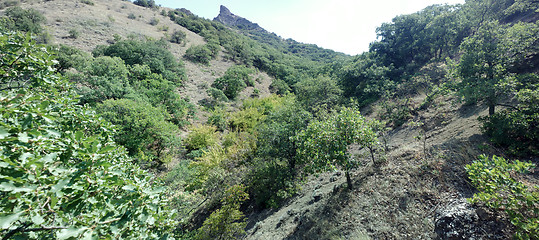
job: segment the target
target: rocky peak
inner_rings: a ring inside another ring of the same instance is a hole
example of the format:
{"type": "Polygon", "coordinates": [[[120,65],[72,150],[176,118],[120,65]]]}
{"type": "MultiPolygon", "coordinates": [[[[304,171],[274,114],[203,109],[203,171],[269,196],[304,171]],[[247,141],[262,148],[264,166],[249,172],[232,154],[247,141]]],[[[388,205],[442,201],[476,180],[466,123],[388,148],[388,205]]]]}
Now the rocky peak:
{"type": "Polygon", "coordinates": [[[265,30],[257,24],[250,21],[242,17],[235,15],[226,7],[222,5],[220,7],[220,14],[212,20],[217,21],[231,27],[235,27],[244,30],[251,30],[265,32],[267,31],[265,30]]]}

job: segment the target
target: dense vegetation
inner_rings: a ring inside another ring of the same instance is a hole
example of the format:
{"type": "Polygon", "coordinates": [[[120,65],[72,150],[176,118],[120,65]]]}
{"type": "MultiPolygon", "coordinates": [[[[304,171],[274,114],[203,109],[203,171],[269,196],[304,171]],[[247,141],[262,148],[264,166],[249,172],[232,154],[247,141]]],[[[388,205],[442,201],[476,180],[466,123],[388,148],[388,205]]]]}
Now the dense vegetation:
{"type": "MultiPolygon", "coordinates": [[[[283,201],[297,193],[303,180],[312,172],[343,170],[350,189],[354,187],[349,174],[359,161],[348,152],[352,145],[365,153],[375,166],[383,162],[384,147],[379,143],[387,127],[397,128],[407,122],[419,111],[432,107],[434,99],[443,95],[454,95],[468,105],[482,104],[488,107],[489,115],[481,118],[484,132],[494,144],[507,150],[508,156],[537,156],[539,137],[539,28],[536,10],[539,4],[531,0],[470,0],[462,5],[434,5],[416,13],[398,16],[378,28],[379,41],[372,43],[368,52],[352,57],[289,40],[283,40],[273,34],[241,28],[232,29],[220,23],[199,18],[183,8],[162,13],[178,24],[204,37],[206,44],[190,47],[182,58],[208,66],[224,49],[224,56],[237,64],[218,77],[207,91],[212,99],[204,108],[209,114],[207,124],[189,126],[195,107],[176,92],[186,78],[182,62],[169,53],[167,40],[116,39],[111,45],[97,47],[91,54],[66,46],[40,47],[16,31],[40,35],[44,19],[37,11],[9,8],[0,20],[2,48],[0,65],[2,116],[0,128],[0,180],[1,200],[0,231],[11,236],[34,238],[55,237],[61,239],[96,236],[100,238],[163,237],[170,235],[196,239],[229,239],[242,236],[246,227],[244,209],[261,209],[280,206],[283,201]],[[271,89],[275,95],[245,100],[232,109],[228,107],[247,86],[254,86],[253,74],[255,68],[274,77],[271,89]],[[180,159],[178,165],[163,178],[173,198],[151,187],[157,183],[140,166],[154,170],[173,159],[180,159]],[[427,95],[419,106],[411,105],[410,98],[419,93],[427,95]],[[165,216],[166,205],[178,211],[178,216],[165,216]],[[180,128],[189,128],[189,135],[183,139],[179,139],[180,128]],[[374,114],[375,120],[362,115],[360,108],[374,114]],[[52,49],[57,52],[55,64],[48,53],[52,49]],[[181,229],[175,229],[175,220],[179,220],[181,229]]],[[[507,210],[520,238],[537,238],[537,189],[530,190],[511,177],[513,172],[526,172],[534,166],[523,162],[508,163],[503,157],[483,157],[467,167],[470,178],[479,191],[474,200],[493,208],[507,210]]],[[[134,1],[139,6],[158,8],[152,1],[134,1]]],[[[181,43],[186,36],[180,32],[168,42],[181,43]]]]}

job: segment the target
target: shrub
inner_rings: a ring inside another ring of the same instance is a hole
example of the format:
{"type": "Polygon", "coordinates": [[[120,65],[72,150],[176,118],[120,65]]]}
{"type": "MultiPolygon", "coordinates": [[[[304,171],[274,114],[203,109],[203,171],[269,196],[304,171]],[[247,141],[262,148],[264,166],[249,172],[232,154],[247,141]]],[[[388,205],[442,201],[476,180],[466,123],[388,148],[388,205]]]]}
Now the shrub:
{"type": "Polygon", "coordinates": [[[133,20],[137,18],[135,14],[134,13],[130,13],[128,16],[128,19],[132,19],[133,20]]]}
{"type": "Polygon", "coordinates": [[[82,3],[93,6],[94,4],[94,2],[90,0],[81,0],[82,3]]]}
{"type": "Polygon", "coordinates": [[[206,149],[216,144],[217,142],[216,127],[212,126],[202,125],[197,127],[193,127],[187,138],[184,140],[184,144],[188,151],[192,151],[206,149]]]}
{"type": "Polygon", "coordinates": [[[116,125],[120,128],[118,133],[115,137],[116,142],[125,146],[131,156],[135,156],[142,160],[149,161],[157,160],[162,162],[168,159],[169,155],[180,145],[180,141],[177,136],[178,128],[171,123],[166,121],[167,118],[166,113],[163,109],[156,108],[146,103],[126,99],[112,100],[105,101],[97,106],[98,113],[105,119],[116,125]]]}
{"type": "Polygon", "coordinates": [[[469,199],[472,203],[482,202],[487,206],[499,210],[503,210],[508,214],[510,221],[517,229],[515,238],[519,239],[539,239],[539,189],[536,185],[534,190],[529,189],[526,185],[514,178],[519,174],[529,173],[535,166],[534,164],[522,162],[517,160],[511,163],[501,157],[494,156],[490,158],[484,155],[480,155],[478,160],[470,165],[466,165],[466,170],[472,183],[479,191],[479,193],[474,194],[473,198],[469,199]]]}
{"type": "Polygon", "coordinates": [[[34,9],[23,9],[18,6],[14,7],[8,8],[5,12],[6,17],[11,20],[9,25],[6,27],[10,30],[28,32],[36,34],[42,33],[43,29],[41,25],[46,21],[46,18],[38,11],[34,9]]]}
{"type": "Polygon", "coordinates": [[[239,92],[243,90],[247,85],[246,83],[252,81],[250,74],[252,74],[253,70],[249,68],[242,66],[233,66],[226,71],[223,77],[218,78],[212,85],[212,87],[222,90],[226,96],[230,99],[235,99],[239,93],[239,92]]]}
{"type": "Polygon", "coordinates": [[[149,8],[156,8],[158,7],[155,2],[154,0],[135,0],[133,3],[136,5],[149,8]]]}
{"type": "Polygon", "coordinates": [[[79,31],[75,29],[71,29],[70,31],[69,29],[69,38],[76,39],[80,36],[80,32],[79,31]]]}
{"type": "Polygon", "coordinates": [[[149,23],[150,25],[155,26],[159,24],[160,20],[154,17],[154,18],[151,19],[149,23]]]}
{"type": "Polygon", "coordinates": [[[539,90],[534,90],[527,89],[519,91],[517,98],[520,102],[518,108],[514,109],[508,109],[498,112],[493,115],[480,118],[480,120],[483,124],[482,128],[483,132],[489,136],[491,141],[500,146],[505,147],[514,155],[525,155],[530,154],[535,155],[539,154],[539,147],[537,144],[539,141],[539,127],[538,123],[539,115],[539,90]]]}
{"type": "Polygon", "coordinates": [[[168,44],[165,40],[153,41],[123,40],[108,46],[97,47],[93,52],[94,56],[100,56],[102,55],[121,58],[129,65],[134,65],[136,64],[149,66],[153,73],[161,74],[167,80],[178,84],[186,76],[181,61],[180,63],[168,49],[168,44]]]}
{"type": "Polygon", "coordinates": [[[197,46],[192,46],[188,49],[187,49],[185,54],[184,57],[188,60],[199,63],[205,64],[209,64],[212,59],[212,52],[204,45],[195,45],[197,46]]]}
{"type": "Polygon", "coordinates": [[[183,31],[179,30],[175,30],[170,37],[169,41],[173,43],[180,44],[185,40],[186,36],[186,35],[183,31]]]}
{"type": "Polygon", "coordinates": [[[241,203],[249,199],[248,195],[245,191],[245,187],[242,185],[235,185],[227,189],[224,196],[221,201],[222,207],[214,212],[204,221],[203,225],[197,232],[195,239],[205,240],[206,239],[238,239],[241,235],[245,233],[245,228],[247,224],[244,219],[244,214],[239,210],[241,203]]]}

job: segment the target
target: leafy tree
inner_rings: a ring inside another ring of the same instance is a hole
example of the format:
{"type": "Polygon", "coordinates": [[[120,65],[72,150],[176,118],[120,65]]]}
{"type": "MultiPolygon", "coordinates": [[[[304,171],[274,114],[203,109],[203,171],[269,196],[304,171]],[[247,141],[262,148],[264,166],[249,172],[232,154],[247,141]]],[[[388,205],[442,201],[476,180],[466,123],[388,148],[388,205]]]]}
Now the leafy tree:
{"type": "Polygon", "coordinates": [[[249,188],[256,203],[262,207],[278,207],[283,200],[293,195],[298,190],[297,181],[297,164],[300,160],[297,151],[297,141],[294,137],[305,128],[312,117],[310,113],[303,109],[300,104],[296,102],[294,98],[288,97],[282,103],[269,113],[267,118],[257,127],[257,145],[256,158],[252,161],[251,171],[248,177],[249,188]]]}
{"type": "Polygon", "coordinates": [[[342,168],[345,172],[348,188],[352,189],[352,182],[350,176],[350,170],[354,168],[357,163],[352,159],[348,150],[352,144],[358,144],[360,148],[371,148],[378,144],[377,138],[377,134],[373,125],[378,125],[377,120],[366,120],[359,111],[349,108],[343,108],[337,113],[330,116],[326,120],[314,121],[309,124],[306,129],[301,131],[297,136],[298,146],[298,152],[307,172],[313,172],[324,171],[338,167],[342,168]]]}
{"type": "Polygon", "coordinates": [[[472,103],[483,99],[489,108],[489,115],[493,115],[500,96],[508,90],[503,88],[511,79],[506,67],[505,56],[506,51],[501,43],[501,37],[503,34],[503,28],[496,22],[492,22],[484,25],[472,36],[465,39],[461,46],[463,54],[457,68],[457,74],[461,80],[459,84],[459,93],[464,97],[467,102],[472,103]]]}
{"type": "Polygon", "coordinates": [[[341,101],[342,91],[337,84],[336,80],[330,78],[326,76],[319,76],[315,78],[309,78],[299,82],[294,86],[296,93],[298,101],[303,104],[304,107],[310,111],[314,111],[316,108],[320,107],[329,109],[334,107],[341,101]]]}
{"type": "Polygon", "coordinates": [[[168,201],[151,176],[132,163],[124,148],[117,146],[112,140],[114,133],[112,126],[99,118],[89,109],[76,104],[77,100],[69,84],[54,75],[53,62],[48,51],[42,46],[36,45],[21,34],[3,34],[0,38],[0,47],[8,50],[10,54],[17,55],[18,50],[27,53],[18,57],[17,64],[0,66],[2,73],[12,73],[19,70],[23,72],[35,71],[32,85],[15,89],[5,89],[0,92],[0,202],[0,232],[4,239],[132,239],[136,238],[157,239],[167,238],[176,224],[172,213],[165,210],[168,201]],[[27,62],[32,64],[22,66],[27,62]]]}
{"type": "Polygon", "coordinates": [[[128,94],[132,94],[133,90],[128,81],[128,74],[129,72],[123,60],[117,57],[112,58],[107,56],[103,56],[91,60],[85,68],[84,68],[82,73],[68,74],[67,75],[71,80],[81,85],[78,89],[78,92],[82,95],[81,102],[86,103],[95,104],[108,99],[117,99],[125,97],[128,94]]]}
{"type": "Polygon", "coordinates": [[[503,147],[507,147],[512,154],[519,155],[523,155],[530,154],[535,155],[539,154],[539,148],[537,144],[539,141],[539,91],[536,87],[534,90],[530,89],[523,89],[517,93],[517,100],[520,102],[516,108],[511,108],[498,112],[493,115],[481,118],[480,119],[483,124],[482,129],[490,138],[492,142],[503,147]]]}

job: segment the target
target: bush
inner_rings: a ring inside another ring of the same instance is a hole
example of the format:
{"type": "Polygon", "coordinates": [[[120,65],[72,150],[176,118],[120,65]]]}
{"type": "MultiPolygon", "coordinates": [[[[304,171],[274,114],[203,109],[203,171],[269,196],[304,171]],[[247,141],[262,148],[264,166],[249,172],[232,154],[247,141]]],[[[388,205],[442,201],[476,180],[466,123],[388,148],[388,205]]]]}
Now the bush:
{"type": "Polygon", "coordinates": [[[205,240],[208,239],[238,239],[241,235],[245,233],[245,228],[247,224],[244,219],[243,222],[244,214],[239,210],[241,203],[249,199],[248,195],[245,191],[245,187],[242,185],[237,185],[230,187],[225,191],[225,195],[221,201],[222,207],[214,212],[204,221],[203,225],[197,232],[195,239],[205,240]]]}
{"type": "Polygon", "coordinates": [[[192,151],[206,149],[216,144],[217,142],[216,127],[212,126],[203,125],[196,127],[192,128],[188,136],[184,141],[184,144],[188,151],[192,151]]]}
{"type": "Polygon", "coordinates": [[[179,30],[175,30],[170,37],[169,40],[172,43],[180,44],[185,40],[186,36],[186,35],[183,31],[179,30]]]}
{"type": "Polygon", "coordinates": [[[94,2],[90,0],[81,0],[82,3],[93,6],[94,4],[94,2]]]}
{"type": "Polygon", "coordinates": [[[155,2],[154,0],[135,0],[133,3],[136,5],[149,8],[156,8],[158,7],[155,2]]]}
{"type": "Polygon", "coordinates": [[[159,24],[160,20],[154,17],[154,18],[151,19],[149,23],[150,25],[155,26],[158,24],[159,24]]]}
{"type": "Polygon", "coordinates": [[[338,86],[336,81],[328,77],[324,76],[318,76],[320,77],[307,79],[300,82],[295,85],[296,94],[299,102],[303,104],[305,107],[311,111],[320,106],[324,106],[329,109],[335,106],[340,102],[342,94],[342,90],[338,86]]]}
{"type": "Polygon", "coordinates": [[[493,115],[480,118],[480,120],[483,124],[482,128],[483,132],[489,136],[491,141],[500,146],[507,148],[511,154],[518,155],[535,155],[539,154],[539,147],[537,144],[539,141],[539,90],[534,90],[527,89],[519,91],[517,98],[520,102],[518,108],[514,109],[508,109],[498,112],[493,115]]]}
{"type": "Polygon", "coordinates": [[[145,161],[156,161],[165,162],[180,144],[180,140],[177,136],[179,129],[171,123],[166,121],[167,118],[166,113],[163,109],[156,108],[146,103],[126,99],[112,100],[105,101],[97,106],[97,111],[107,120],[116,125],[120,128],[118,133],[115,137],[116,142],[125,146],[131,155],[145,161]]]}
{"type": "Polygon", "coordinates": [[[539,189],[536,185],[534,190],[529,189],[526,185],[514,178],[519,174],[529,173],[535,166],[534,164],[522,162],[517,160],[511,163],[501,157],[494,156],[491,158],[481,155],[478,160],[470,165],[466,165],[466,170],[472,183],[480,192],[473,195],[473,199],[468,199],[473,203],[481,202],[492,208],[499,210],[503,210],[508,214],[510,221],[517,228],[515,239],[539,239],[539,189]]]}
{"type": "Polygon", "coordinates": [[[127,65],[134,65],[136,64],[149,66],[152,72],[163,75],[164,78],[171,82],[178,83],[185,78],[185,71],[182,65],[168,49],[168,45],[165,40],[159,41],[148,41],[126,40],[122,40],[108,46],[97,47],[93,52],[94,56],[100,56],[102,55],[114,57],[118,57],[124,60],[127,65]]]}
{"type": "Polygon", "coordinates": [[[47,19],[38,11],[34,9],[23,9],[17,6],[16,7],[8,8],[5,12],[6,17],[11,20],[9,25],[6,26],[8,30],[17,31],[29,32],[35,34],[40,34],[43,30],[42,25],[47,19]]]}
{"type": "Polygon", "coordinates": [[[128,19],[132,19],[133,20],[137,18],[135,14],[134,13],[130,13],[128,16],[128,19]]]}
{"type": "Polygon", "coordinates": [[[223,77],[218,78],[212,85],[212,87],[222,90],[225,95],[226,95],[228,99],[235,99],[241,90],[242,91],[247,86],[247,82],[253,81],[250,75],[254,71],[249,68],[242,66],[233,66],[226,71],[223,77]]]}
{"type": "Polygon", "coordinates": [[[76,39],[80,36],[80,32],[79,31],[75,29],[71,29],[70,31],[69,29],[69,38],[76,39]]]}
{"type": "Polygon", "coordinates": [[[191,46],[188,50],[187,48],[185,55],[183,56],[188,60],[192,61],[193,62],[205,64],[209,64],[212,59],[212,52],[204,45],[199,45],[195,46],[191,46]]]}

